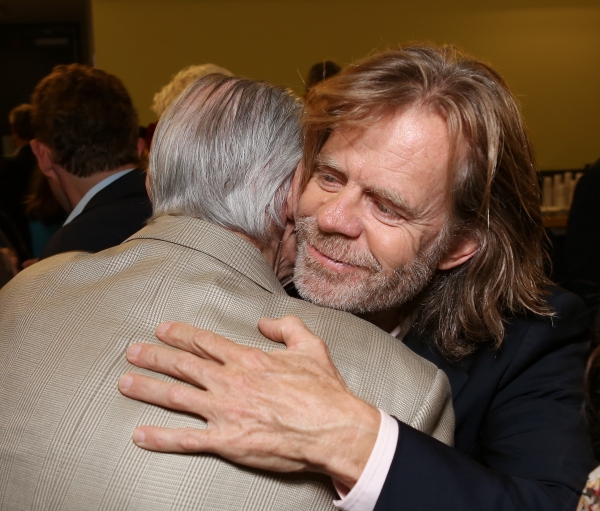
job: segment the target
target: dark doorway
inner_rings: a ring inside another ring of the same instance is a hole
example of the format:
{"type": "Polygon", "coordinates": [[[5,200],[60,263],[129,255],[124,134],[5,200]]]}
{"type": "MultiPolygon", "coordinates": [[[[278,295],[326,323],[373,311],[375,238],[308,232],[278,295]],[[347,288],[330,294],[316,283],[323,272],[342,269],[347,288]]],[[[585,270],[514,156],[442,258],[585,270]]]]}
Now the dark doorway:
{"type": "Polygon", "coordinates": [[[83,61],[81,49],[81,37],[78,24],[69,24],[35,25],[25,24],[21,25],[0,25],[0,67],[4,79],[0,88],[0,134],[4,137],[10,135],[8,120],[8,112],[18,104],[29,102],[31,94],[36,84],[58,64],[65,64],[83,61]]]}

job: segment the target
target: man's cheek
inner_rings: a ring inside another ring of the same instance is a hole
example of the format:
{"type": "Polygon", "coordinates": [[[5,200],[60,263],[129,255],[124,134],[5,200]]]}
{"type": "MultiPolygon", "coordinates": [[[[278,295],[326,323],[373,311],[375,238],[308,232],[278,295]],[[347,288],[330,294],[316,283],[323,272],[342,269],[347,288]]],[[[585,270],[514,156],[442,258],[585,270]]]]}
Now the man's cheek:
{"type": "Polygon", "coordinates": [[[290,234],[282,243],[281,258],[283,264],[288,264],[293,266],[297,255],[297,239],[295,229],[290,234]]]}
{"type": "Polygon", "coordinates": [[[311,179],[302,193],[299,198],[295,212],[295,216],[313,216],[316,212],[320,204],[323,204],[326,200],[327,194],[311,179]]]}
{"type": "Polygon", "coordinates": [[[286,282],[293,273],[295,261],[297,254],[297,241],[294,223],[288,223],[281,241],[279,256],[279,262],[277,268],[277,277],[282,283],[286,282]]]}

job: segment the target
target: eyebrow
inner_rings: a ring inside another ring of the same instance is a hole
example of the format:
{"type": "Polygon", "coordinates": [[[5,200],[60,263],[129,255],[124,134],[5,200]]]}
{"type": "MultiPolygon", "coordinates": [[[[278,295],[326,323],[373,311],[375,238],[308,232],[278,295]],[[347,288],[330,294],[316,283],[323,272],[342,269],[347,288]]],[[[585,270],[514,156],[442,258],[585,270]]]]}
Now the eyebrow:
{"type": "Polygon", "coordinates": [[[334,158],[327,154],[319,153],[315,158],[315,167],[321,166],[325,166],[343,174],[345,174],[339,165],[334,158]]]}
{"type": "Polygon", "coordinates": [[[369,194],[382,198],[388,201],[403,212],[409,219],[416,219],[421,216],[420,211],[407,203],[407,201],[399,194],[391,190],[379,187],[373,187],[368,190],[369,194]]]}
{"type": "MultiPolygon", "coordinates": [[[[421,216],[420,211],[408,204],[406,200],[399,194],[395,191],[376,186],[368,188],[367,193],[384,199],[388,201],[397,208],[403,211],[404,214],[411,219],[416,219],[421,216]]],[[[323,166],[328,167],[341,174],[346,175],[346,174],[334,158],[327,154],[320,153],[315,159],[315,167],[323,166]]]]}

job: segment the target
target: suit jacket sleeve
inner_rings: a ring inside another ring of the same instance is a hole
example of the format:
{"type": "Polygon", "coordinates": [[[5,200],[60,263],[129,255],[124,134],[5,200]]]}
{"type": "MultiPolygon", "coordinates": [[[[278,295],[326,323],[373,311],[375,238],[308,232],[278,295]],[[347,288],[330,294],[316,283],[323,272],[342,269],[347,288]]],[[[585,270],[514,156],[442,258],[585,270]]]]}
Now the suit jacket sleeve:
{"type": "Polygon", "coordinates": [[[402,423],[394,459],[375,510],[407,509],[432,510],[541,511],[574,510],[588,473],[594,466],[589,438],[581,414],[583,363],[587,349],[587,335],[586,322],[581,320],[583,304],[572,295],[563,292],[555,306],[557,315],[552,322],[539,320],[523,322],[527,325],[517,329],[517,348],[511,362],[503,372],[479,429],[475,450],[468,455],[446,446],[402,423]]]}

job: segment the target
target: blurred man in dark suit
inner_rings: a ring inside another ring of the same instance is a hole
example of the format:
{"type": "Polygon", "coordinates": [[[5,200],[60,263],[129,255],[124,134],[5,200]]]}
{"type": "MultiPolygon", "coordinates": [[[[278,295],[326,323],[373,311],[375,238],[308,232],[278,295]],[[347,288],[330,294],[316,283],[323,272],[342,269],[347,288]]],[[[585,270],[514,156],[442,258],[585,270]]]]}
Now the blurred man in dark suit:
{"type": "Polygon", "coordinates": [[[145,186],[145,173],[139,167],[137,115],[126,89],[118,78],[103,71],[79,64],[59,65],[37,85],[32,96],[34,130],[36,137],[31,143],[41,171],[45,174],[57,199],[70,214],[62,227],[52,237],[42,252],[41,259],[63,252],[75,250],[96,252],[118,244],[142,227],[152,213],[145,186]]]}
{"type": "Polygon", "coordinates": [[[565,241],[565,264],[566,276],[564,287],[581,296],[589,310],[597,335],[599,334],[598,327],[600,327],[598,313],[600,309],[600,159],[587,168],[585,173],[578,182],[575,190],[569,215],[565,241]]]}

